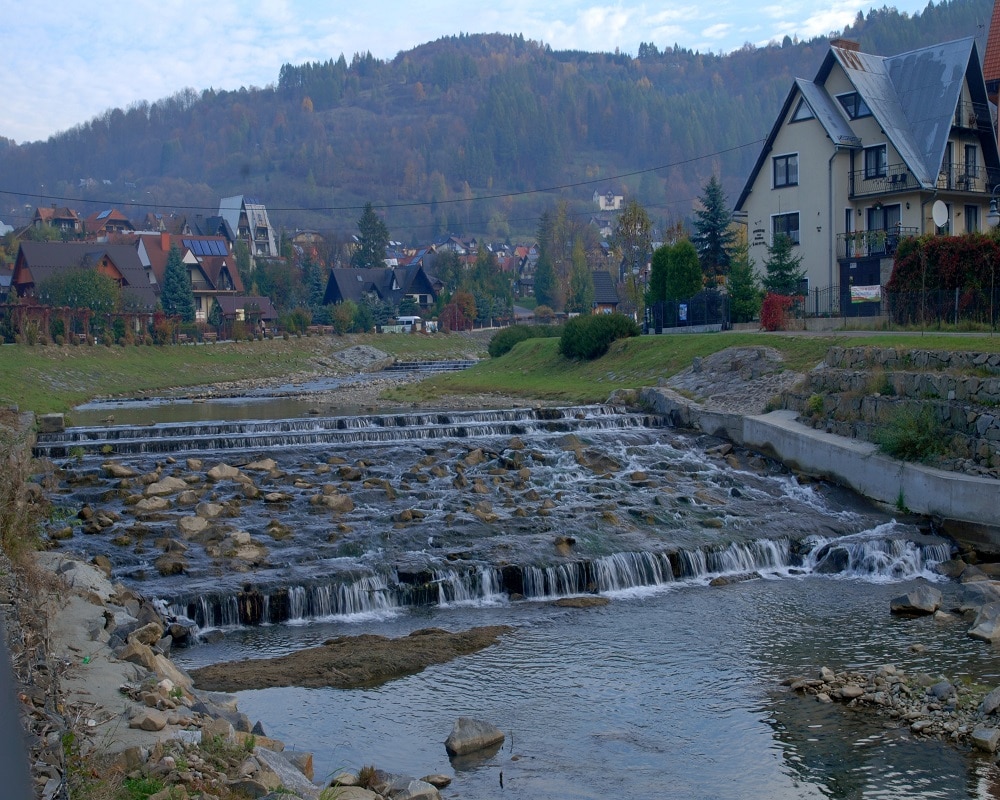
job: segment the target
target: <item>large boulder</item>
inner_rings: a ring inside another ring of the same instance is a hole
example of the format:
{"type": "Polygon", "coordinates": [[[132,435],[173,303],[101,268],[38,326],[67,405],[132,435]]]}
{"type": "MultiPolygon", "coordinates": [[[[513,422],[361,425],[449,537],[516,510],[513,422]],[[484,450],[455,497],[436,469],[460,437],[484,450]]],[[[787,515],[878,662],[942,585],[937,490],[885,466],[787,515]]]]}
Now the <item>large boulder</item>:
{"type": "Polygon", "coordinates": [[[446,749],[450,756],[463,755],[485,749],[503,742],[505,737],[504,733],[488,722],[466,717],[460,717],[455,722],[452,730],[445,743],[446,749]]]}
{"type": "Polygon", "coordinates": [[[986,641],[995,641],[1000,639],[1000,601],[986,604],[979,608],[972,627],[967,633],[971,637],[986,641]]]}
{"type": "Polygon", "coordinates": [[[168,476],[160,480],[147,485],[145,492],[146,496],[159,496],[171,494],[184,490],[188,488],[187,484],[182,479],[171,476],[168,476]]]}
{"type": "Polygon", "coordinates": [[[891,613],[906,616],[916,616],[932,614],[940,608],[943,600],[942,593],[934,587],[926,585],[921,585],[908,593],[892,599],[890,606],[891,613]]]}

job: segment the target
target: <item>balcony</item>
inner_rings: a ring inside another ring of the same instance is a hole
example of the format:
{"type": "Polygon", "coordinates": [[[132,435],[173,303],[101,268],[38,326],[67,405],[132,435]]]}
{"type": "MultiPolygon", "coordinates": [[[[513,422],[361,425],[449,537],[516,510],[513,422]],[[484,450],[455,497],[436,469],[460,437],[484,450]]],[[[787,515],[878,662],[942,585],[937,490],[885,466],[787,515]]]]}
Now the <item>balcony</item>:
{"type": "Polygon", "coordinates": [[[991,114],[988,105],[962,101],[957,104],[953,126],[961,129],[987,132],[991,131],[991,114]]]}
{"type": "Polygon", "coordinates": [[[850,173],[850,196],[854,198],[868,196],[918,191],[919,185],[904,163],[888,165],[883,174],[874,174],[867,170],[857,170],[850,173]]]}
{"type": "Polygon", "coordinates": [[[908,227],[894,226],[889,230],[877,229],[838,234],[837,239],[837,260],[872,258],[886,258],[894,255],[901,239],[906,237],[918,235],[919,231],[916,227],[908,227]]]}

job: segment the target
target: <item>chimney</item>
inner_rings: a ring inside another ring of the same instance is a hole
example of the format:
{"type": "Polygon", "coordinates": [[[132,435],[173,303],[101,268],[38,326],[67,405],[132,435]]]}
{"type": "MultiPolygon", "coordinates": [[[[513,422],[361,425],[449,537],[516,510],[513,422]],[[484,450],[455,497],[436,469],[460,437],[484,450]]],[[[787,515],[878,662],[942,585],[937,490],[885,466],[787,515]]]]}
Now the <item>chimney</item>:
{"type": "Polygon", "coordinates": [[[169,252],[170,248],[170,234],[165,231],[161,231],[160,241],[160,245],[163,252],[169,252]]]}
{"type": "Polygon", "coordinates": [[[847,38],[836,38],[830,40],[830,46],[845,50],[856,52],[860,52],[860,46],[858,42],[847,38]]]}

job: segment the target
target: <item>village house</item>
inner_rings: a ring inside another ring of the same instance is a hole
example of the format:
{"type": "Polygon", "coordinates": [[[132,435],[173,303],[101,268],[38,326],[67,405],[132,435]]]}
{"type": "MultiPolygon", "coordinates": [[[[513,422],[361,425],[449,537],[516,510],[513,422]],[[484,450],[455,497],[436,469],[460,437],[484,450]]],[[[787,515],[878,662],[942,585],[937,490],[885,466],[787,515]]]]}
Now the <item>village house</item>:
{"type": "Polygon", "coordinates": [[[735,215],[746,220],[750,256],[762,267],[768,259],[768,248],[779,233],[790,237],[805,273],[808,285],[802,287],[818,296],[828,288],[828,306],[816,310],[837,312],[850,304],[852,290],[876,292],[891,276],[894,252],[900,237],[930,233],[956,234],[983,229],[1000,170],[997,140],[975,39],[968,38],[885,57],[862,53],[856,43],[842,39],[834,40],[814,79],[796,79],[735,205],[735,215]]]}
{"type": "Polygon", "coordinates": [[[29,298],[45,303],[44,286],[46,281],[73,269],[92,269],[116,282],[122,291],[124,308],[151,311],[157,303],[158,283],[148,264],[144,264],[134,246],[91,242],[44,242],[22,241],[18,250],[11,282],[11,293],[22,298],[29,298]]]}
{"type": "Polygon", "coordinates": [[[239,240],[245,242],[252,257],[273,258],[279,256],[279,245],[277,235],[269,220],[267,211],[264,205],[242,195],[221,198],[218,216],[223,218],[239,240]]]}
{"type": "Polygon", "coordinates": [[[223,297],[234,297],[243,295],[244,289],[228,240],[221,236],[176,235],[162,232],[157,234],[137,234],[133,249],[137,250],[141,261],[153,271],[159,284],[162,285],[171,247],[177,246],[190,277],[195,307],[196,322],[207,322],[212,312],[212,307],[223,297]]]}
{"type": "Polygon", "coordinates": [[[330,269],[323,304],[334,304],[349,300],[360,304],[368,296],[397,307],[403,299],[411,299],[423,310],[430,308],[435,302],[441,287],[440,282],[430,275],[419,265],[367,269],[341,268],[330,269]]]}

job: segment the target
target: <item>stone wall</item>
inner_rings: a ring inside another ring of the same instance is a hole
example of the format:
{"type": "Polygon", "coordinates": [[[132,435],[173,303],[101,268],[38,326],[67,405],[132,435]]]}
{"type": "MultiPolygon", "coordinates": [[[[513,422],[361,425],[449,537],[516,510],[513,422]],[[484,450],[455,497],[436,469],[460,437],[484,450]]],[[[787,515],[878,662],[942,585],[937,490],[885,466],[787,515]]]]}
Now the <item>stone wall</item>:
{"type": "Polygon", "coordinates": [[[824,364],[811,372],[803,385],[783,395],[783,406],[798,413],[800,422],[836,435],[871,441],[878,428],[900,413],[929,411],[945,433],[947,452],[936,466],[969,474],[1000,477],[1000,353],[951,352],[867,347],[829,348],[824,364]]]}

